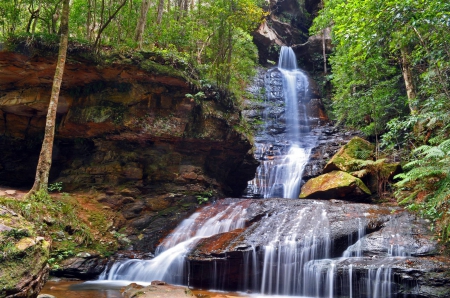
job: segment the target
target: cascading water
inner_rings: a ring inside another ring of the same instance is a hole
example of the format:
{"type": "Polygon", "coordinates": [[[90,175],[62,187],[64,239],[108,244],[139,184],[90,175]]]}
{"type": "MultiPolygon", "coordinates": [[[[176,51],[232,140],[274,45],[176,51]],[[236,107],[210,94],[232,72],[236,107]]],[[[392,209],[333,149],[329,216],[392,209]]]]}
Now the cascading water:
{"type": "MultiPolygon", "coordinates": [[[[390,266],[399,260],[395,256],[406,256],[405,247],[397,244],[398,231],[389,231],[390,248],[387,257],[368,261],[364,256],[364,249],[367,223],[364,215],[354,219],[354,228],[358,224],[357,232],[348,235],[347,247],[341,258],[331,259],[332,253],[331,229],[327,212],[322,202],[315,202],[303,208],[267,215],[256,228],[251,230],[251,235],[257,239],[268,239],[263,245],[244,247],[241,252],[243,262],[240,266],[244,276],[239,282],[239,289],[267,295],[293,295],[305,297],[325,297],[329,298],[342,297],[386,298],[391,296],[392,271],[390,266]]],[[[275,197],[298,198],[303,170],[316,140],[309,133],[308,119],[304,104],[307,100],[308,88],[308,79],[301,70],[297,70],[296,59],[292,49],[283,46],[278,66],[268,72],[266,87],[269,101],[272,97],[283,98],[283,103],[279,106],[282,111],[275,117],[269,117],[273,110],[266,111],[266,131],[256,144],[256,154],[260,157],[261,163],[255,179],[248,184],[253,193],[265,198],[275,197]]],[[[246,210],[249,201],[235,201],[223,200],[204,208],[181,223],[158,247],[153,260],[118,260],[100,276],[100,280],[121,280],[149,282],[155,280],[161,280],[173,284],[189,284],[188,254],[202,238],[246,227],[246,210]]],[[[226,277],[218,271],[223,270],[223,264],[212,259],[212,277],[221,276],[208,284],[217,290],[226,290],[223,281],[226,277]]]]}
{"type": "Polygon", "coordinates": [[[268,71],[266,81],[267,107],[264,113],[266,126],[262,137],[256,143],[256,154],[261,163],[257,170],[255,179],[249,182],[248,193],[264,198],[282,197],[287,198],[298,198],[300,190],[302,175],[305,166],[309,159],[311,149],[315,144],[315,138],[309,135],[309,127],[305,104],[309,99],[309,82],[307,77],[302,71],[298,69],[295,54],[291,48],[283,46],[281,50],[278,67],[268,71]],[[283,99],[282,103],[277,102],[279,98],[283,99]],[[278,114],[279,109],[284,111],[278,114]]]}
{"type": "Polygon", "coordinates": [[[155,280],[162,280],[169,283],[176,284],[183,284],[186,280],[185,267],[186,261],[185,256],[196,243],[203,238],[244,227],[245,222],[244,218],[246,212],[243,204],[236,202],[221,201],[213,205],[208,206],[183,221],[158,247],[156,251],[156,257],[150,260],[140,260],[132,259],[120,261],[116,261],[109,270],[105,270],[99,277],[100,280],[124,280],[149,282],[155,280]]]}

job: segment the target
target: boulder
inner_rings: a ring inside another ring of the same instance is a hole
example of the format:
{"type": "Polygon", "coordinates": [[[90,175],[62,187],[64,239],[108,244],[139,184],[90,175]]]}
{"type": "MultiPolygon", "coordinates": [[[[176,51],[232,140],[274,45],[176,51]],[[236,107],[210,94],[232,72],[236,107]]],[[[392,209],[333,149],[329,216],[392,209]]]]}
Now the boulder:
{"type": "Polygon", "coordinates": [[[341,199],[351,201],[363,201],[372,194],[364,183],[360,179],[342,171],[333,171],[333,172],[325,174],[309,180],[303,185],[299,198],[304,199],[341,199]]]}
{"type": "Polygon", "coordinates": [[[185,287],[179,286],[167,285],[157,281],[152,281],[150,285],[145,287],[137,284],[133,283],[127,286],[123,290],[122,295],[126,298],[137,298],[135,297],[146,298],[156,297],[163,298],[177,298],[192,297],[193,295],[189,289],[185,287]]]}
{"type": "Polygon", "coordinates": [[[88,253],[84,252],[77,255],[77,256],[65,260],[60,264],[60,268],[56,270],[52,270],[52,275],[57,276],[72,277],[70,278],[91,279],[97,277],[105,269],[107,264],[107,260],[97,255],[92,255],[88,253]]]}
{"type": "Polygon", "coordinates": [[[360,170],[360,166],[359,161],[369,160],[373,158],[374,146],[369,142],[359,137],[354,137],[336,153],[326,165],[323,170],[323,173],[327,173],[338,170],[339,171],[351,172],[355,171],[360,170]]]}
{"type": "Polygon", "coordinates": [[[36,297],[43,286],[48,277],[49,269],[47,263],[49,256],[49,250],[50,244],[42,237],[38,237],[32,225],[21,216],[9,210],[5,207],[0,206],[0,227],[4,227],[0,230],[0,297],[21,297],[32,298],[36,297]]]}

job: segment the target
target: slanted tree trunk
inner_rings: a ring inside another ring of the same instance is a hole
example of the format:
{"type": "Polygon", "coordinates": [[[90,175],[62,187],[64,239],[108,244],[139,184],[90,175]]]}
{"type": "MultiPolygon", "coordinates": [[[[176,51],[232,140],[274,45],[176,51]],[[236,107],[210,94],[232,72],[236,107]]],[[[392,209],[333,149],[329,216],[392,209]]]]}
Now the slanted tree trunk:
{"type": "Polygon", "coordinates": [[[103,32],[110,23],[115,17],[119,11],[123,8],[128,0],[123,0],[112,14],[109,14],[109,18],[105,21],[105,4],[104,0],[102,2],[101,12],[101,16],[100,27],[97,33],[97,34],[93,47],[96,50],[98,50],[98,46],[100,45],[100,40],[103,32]]]}
{"type": "Polygon", "coordinates": [[[45,133],[37,167],[34,185],[25,197],[28,198],[35,193],[40,190],[47,192],[49,174],[52,162],[52,152],[54,140],[56,118],[56,114],[60,90],[65,65],[68,42],[68,29],[69,7],[69,0],[64,0],[61,17],[61,30],[60,43],[57,63],[53,83],[50,101],[46,120],[45,133]]]}
{"type": "Polygon", "coordinates": [[[140,15],[139,19],[137,24],[135,37],[135,41],[138,42],[138,49],[141,49],[143,44],[143,35],[145,28],[145,24],[146,26],[148,12],[151,2],[150,0],[143,0],[141,4],[140,15]]]}
{"type": "Polygon", "coordinates": [[[408,53],[407,49],[403,48],[401,50],[401,60],[402,72],[405,84],[410,111],[411,115],[413,115],[417,113],[417,108],[415,104],[416,94],[416,92],[414,86],[413,79],[410,62],[409,61],[408,53]]]}

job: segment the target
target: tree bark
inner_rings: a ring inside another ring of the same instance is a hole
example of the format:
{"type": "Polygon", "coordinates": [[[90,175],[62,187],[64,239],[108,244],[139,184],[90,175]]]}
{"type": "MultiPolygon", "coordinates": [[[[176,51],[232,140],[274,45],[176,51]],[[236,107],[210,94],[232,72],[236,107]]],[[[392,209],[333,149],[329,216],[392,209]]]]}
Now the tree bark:
{"type": "Polygon", "coordinates": [[[138,42],[138,49],[141,49],[143,44],[143,32],[144,34],[145,27],[147,20],[148,11],[151,3],[150,0],[143,0],[141,4],[140,15],[139,19],[137,24],[135,37],[135,41],[138,42]]]}
{"type": "Polygon", "coordinates": [[[416,95],[411,68],[410,61],[409,63],[408,53],[407,49],[403,48],[401,50],[401,60],[402,72],[405,84],[408,101],[408,103],[410,110],[411,115],[417,114],[417,108],[415,104],[416,95]]]}
{"type": "Polygon", "coordinates": [[[52,152],[54,140],[56,118],[56,114],[59,96],[64,70],[68,44],[68,36],[69,0],[64,0],[61,17],[61,30],[60,43],[57,63],[53,82],[51,96],[46,121],[45,133],[37,167],[34,184],[30,191],[26,194],[26,199],[38,191],[42,190],[47,192],[48,188],[48,182],[49,174],[52,162],[52,152]]]}
{"type": "Polygon", "coordinates": [[[163,13],[164,7],[164,0],[159,0],[157,12],[157,21],[156,19],[157,24],[160,24],[162,20],[163,13]]]}

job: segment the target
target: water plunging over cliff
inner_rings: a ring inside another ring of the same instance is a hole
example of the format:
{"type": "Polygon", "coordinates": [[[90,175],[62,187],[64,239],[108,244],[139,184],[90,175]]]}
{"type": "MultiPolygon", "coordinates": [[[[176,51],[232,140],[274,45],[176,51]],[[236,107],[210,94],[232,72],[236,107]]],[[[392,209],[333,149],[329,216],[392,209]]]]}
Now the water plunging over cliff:
{"type": "Polygon", "coordinates": [[[213,205],[205,207],[199,212],[195,213],[187,219],[186,219],[167,237],[163,241],[158,247],[156,251],[156,258],[149,260],[130,259],[115,262],[108,271],[104,271],[99,278],[101,280],[122,280],[150,282],[154,280],[162,280],[169,283],[176,284],[182,284],[186,282],[187,277],[185,265],[186,261],[185,256],[190,250],[200,239],[244,227],[245,221],[245,203],[235,202],[230,202],[225,200],[213,205]]]}
{"type": "Polygon", "coordinates": [[[247,192],[249,197],[273,198],[271,197],[298,198],[300,190],[302,175],[305,166],[308,161],[311,150],[315,143],[315,139],[309,133],[310,129],[305,104],[309,99],[309,82],[307,77],[302,71],[298,69],[295,54],[291,48],[283,46],[281,50],[278,67],[272,69],[267,72],[265,83],[267,108],[264,114],[265,127],[261,137],[256,137],[255,148],[255,154],[261,163],[257,170],[256,177],[249,184],[247,192]]]}

